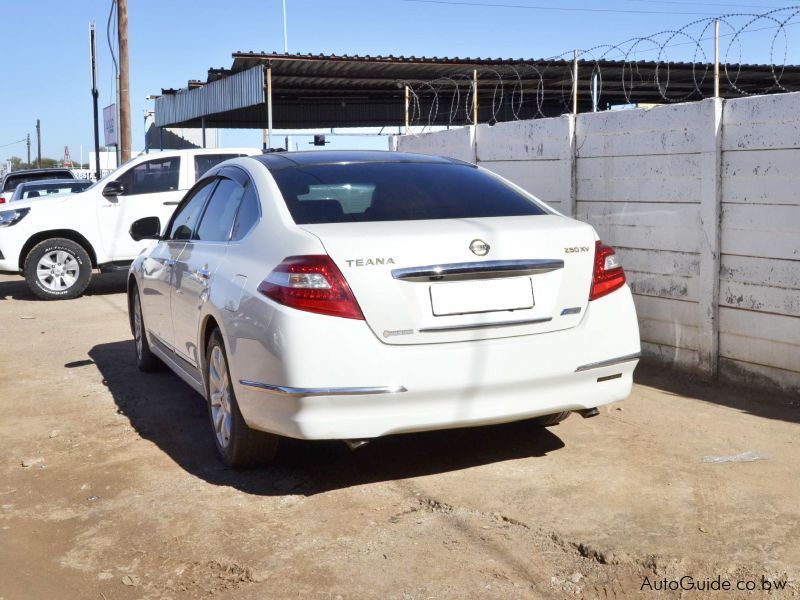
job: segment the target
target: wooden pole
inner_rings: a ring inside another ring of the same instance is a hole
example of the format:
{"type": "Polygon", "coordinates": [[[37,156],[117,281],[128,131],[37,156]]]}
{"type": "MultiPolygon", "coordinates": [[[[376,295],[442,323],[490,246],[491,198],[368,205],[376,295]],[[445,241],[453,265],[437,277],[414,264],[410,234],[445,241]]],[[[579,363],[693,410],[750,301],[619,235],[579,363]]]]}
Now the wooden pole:
{"type": "Polygon", "coordinates": [[[121,159],[123,163],[131,158],[131,132],[130,109],[129,82],[128,34],[127,0],[117,0],[118,35],[119,51],[119,96],[120,102],[119,113],[120,117],[118,142],[121,148],[121,159]]]}
{"type": "Polygon", "coordinates": [[[720,98],[720,89],[719,48],[719,20],[715,18],[714,25],[714,36],[715,40],[714,57],[714,98],[720,98]]]}

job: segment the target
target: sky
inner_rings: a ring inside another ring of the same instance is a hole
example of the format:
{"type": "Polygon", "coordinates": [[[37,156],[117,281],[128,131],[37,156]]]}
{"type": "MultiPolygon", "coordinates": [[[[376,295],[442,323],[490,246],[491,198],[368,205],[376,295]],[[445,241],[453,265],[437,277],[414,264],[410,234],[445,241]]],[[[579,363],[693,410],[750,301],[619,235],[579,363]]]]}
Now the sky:
{"type": "MultiPolygon", "coordinates": [[[[525,0],[286,0],[289,52],[304,53],[513,58],[536,58],[553,56],[677,28],[696,20],[728,13],[760,13],[793,4],[774,0],[738,0],[731,2],[704,0],[607,0],[602,2],[525,0]]],[[[79,0],[71,2],[52,0],[4,0],[0,5],[0,18],[4,25],[0,43],[0,161],[13,155],[26,158],[26,144],[17,142],[30,133],[33,145],[31,155],[35,160],[35,121],[41,119],[43,156],[61,158],[66,144],[74,160],[87,160],[93,140],[91,85],[88,36],[89,23],[97,23],[100,108],[114,102],[113,70],[105,32],[111,0],[79,0]]],[[[134,151],[143,148],[144,111],[154,107],[145,97],[171,87],[185,87],[188,79],[205,79],[209,67],[230,67],[232,51],[283,51],[282,0],[129,0],[129,39],[132,130],[134,151]]],[[[771,50],[775,30],[748,33],[731,51],[732,60],[766,64],[773,53],[776,62],[800,63],[800,27],[789,26],[771,50]]],[[[261,130],[225,130],[220,133],[221,145],[261,146],[261,130]]],[[[671,47],[672,60],[692,60],[693,45],[671,47]]],[[[337,145],[357,144],[355,138],[339,138],[337,145]]],[[[735,16],[730,22],[744,24],[749,19],[735,16]]],[[[653,51],[642,58],[655,59],[653,51]]],[[[766,28],[771,21],[760,21],[766,28]]]]}

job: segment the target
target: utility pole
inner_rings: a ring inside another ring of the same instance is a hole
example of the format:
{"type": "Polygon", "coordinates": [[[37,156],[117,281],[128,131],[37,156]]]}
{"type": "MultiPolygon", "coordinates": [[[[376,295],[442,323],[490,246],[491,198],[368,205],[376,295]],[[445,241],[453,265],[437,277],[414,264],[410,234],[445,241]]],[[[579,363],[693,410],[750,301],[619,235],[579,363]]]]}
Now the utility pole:
{"type": "Polygon", "coordinates": [[[30,152],[31,146],[30,135],[28,132],[26,141],[27,149],[27,164],[30,165],[31,163],[31,157],[30,152]]]}
{"type": "Polygon", "coordinates": [[[118,35],[119,55],[119,98],[120,102],[119,113],[120,117],[118,142],[121,149],[121,161],[125,162],[131,158],[131,131],[129,85],[128,37],[127,0],[117,0],[118,35]]]}
{"type": "Polygon", "coordinates": [[[92,22],[90,28],[90,57],[92,84],[93,110],[95,162],[95,172],[97,180],[101,178],[100,157],[99,131],[98,102],[99,92],[97,88],[96,61],[96,45],[95,26],[92,22]]]}
{"type": "Polygon", "coordinates": [[[37,119],[36,124],[37,148],[37,167],[41,169],[41,136],[40,121],[41,120],[37,119]]]}

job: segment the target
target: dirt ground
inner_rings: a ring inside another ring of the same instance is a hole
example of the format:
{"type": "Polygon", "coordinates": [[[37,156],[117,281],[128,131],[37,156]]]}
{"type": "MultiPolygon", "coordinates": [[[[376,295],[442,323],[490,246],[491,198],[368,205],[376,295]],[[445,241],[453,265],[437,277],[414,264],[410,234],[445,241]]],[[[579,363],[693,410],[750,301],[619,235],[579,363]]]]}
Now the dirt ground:
{"type": "Polygon", "coordinates": [[[692,382],[681,375],[640,366],[630,399],[601,409],[600,417],[585,420],[576,415],[548,431],[527,423],[391,437],[352,452],[340,443],[287,443],[274,466],[243,472],[228,471],[216,458],[203,401],[170,372],[148,375],[137,372],[126,314],[123,276],[96,277],[85,298],[62,302],[37,302],[18,277],[2,276],[0,286],[0,600],[39,598],[457,598],[796,597],[800,591],[800,399],[692,382]],[[656,591],[688,575],[698,584],[756,585],[755,592],[656,591]],[[752,462],[707,463],[703,457],[732,455],[754,450],[763,459],[752,462]],[[762,592],[763,581],[787,582],[783,591],[762,592]]]}

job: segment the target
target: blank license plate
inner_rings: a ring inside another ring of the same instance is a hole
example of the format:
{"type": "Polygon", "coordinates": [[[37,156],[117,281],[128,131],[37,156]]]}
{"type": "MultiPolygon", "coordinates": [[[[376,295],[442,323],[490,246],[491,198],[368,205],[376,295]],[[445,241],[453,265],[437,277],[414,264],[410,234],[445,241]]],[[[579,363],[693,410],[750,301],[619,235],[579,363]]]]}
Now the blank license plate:
{"type": "Polygon", "coordinates": [[[534,305],[534,301],[530,278],[514,278],[512,279],[500,279],[444,283],[430,285],[430,292],[432,309],[435,316],[453,315],[524,309],[531,309],[534,305]]]}

